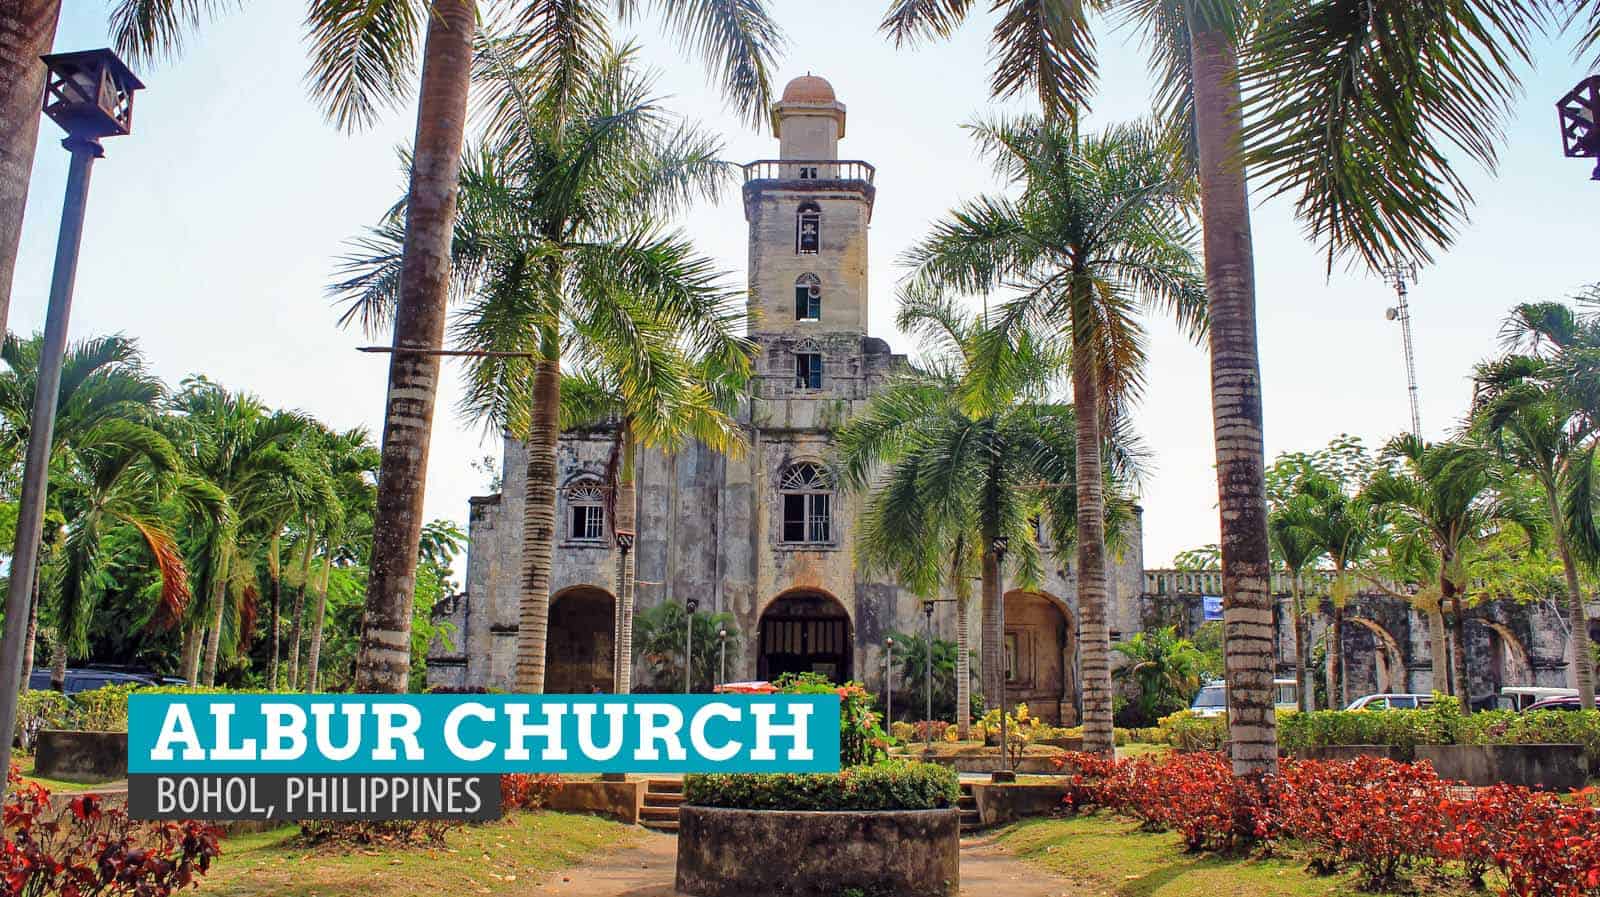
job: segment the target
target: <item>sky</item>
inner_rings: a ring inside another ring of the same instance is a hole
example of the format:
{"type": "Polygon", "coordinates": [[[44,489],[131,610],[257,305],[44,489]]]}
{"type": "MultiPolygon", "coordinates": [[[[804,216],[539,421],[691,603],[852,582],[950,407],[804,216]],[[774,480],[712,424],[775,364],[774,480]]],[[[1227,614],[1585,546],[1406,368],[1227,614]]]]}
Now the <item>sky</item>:
{"type": "MultiPolygon", "coordinates": [[[[404,192],[397,156],[415,128],[412,108],[398,107],[373,129],[349,136],[325,122],[304,89],[303,0],[269,0],[223,18],[198,31],[175,58],[137,70],[149,89],[137,95],[133,134],[110,140],[94,172],[70,332],[73,339],[118,332],[138,338],[155,372],[174,385],[194,372],[342,427],[381,429],[387,357],[354,351],[379,339],[341,328],[326,292],[341,253],[404,192]]],[[[1470,366],[1496,352],[1499,323],[1514,302],[1562,298],[1599,279],[1597,243],[1600,184],[1588,180],[1591,163],[1562,158],[1553,102],[1588,72],[1560,42],[1541,43],[1494,175],[1464,160],[1458,168],[1477,200],[1471,223],[1410,290],[1424,436],[1441,439],[1456,426],[1471,396],[1470,366]]],[[[989,17],[979,15],[949,42],[899,51],[877,32],[882,0],[770,0],[788,40],[776,84],[809,72],[829,78],[850,116],[840,154],[876,164],[878,193],[870,237],[870,330],[903,352],[917,347],[892,326],[898,255],[954,204],[1003,187],[973,153],[962,123],[1025,105],[996,106],[987,95],[989,17]]],[[[1253,216],[1267,454],[1315,450],[1345,432],[1376,446],[1410,426],[1399,327],[1384,317],[1394,295],[1380,278],[1334,269],[1294,220],[1291,201],[1256,196],[1253,216]]],[[[1207,358],[1202,350],[1165,322],[1150,321],[1148,386],[1135,420],[1156,460],[1142,488],[1145,566],[1165,566],[1176,552],[1218,540],[1207,358]]],[[[730,161],[774,157],[776,140],[748,128],[707,85],[704,69],[647,20],[618,33],[636,39],[668,108],[722,136],[730,161]]],[[[54,124],[42,124],[10,312],[12,331],[41,329],[68,161],[54,124]]],[[[460,372],[447,367],[433,438],[426,499],[427,516],[466,521],[468,497],[488,490],[487,455],[498,472],[499,438],[455,414],[460,372]]],[[[1150,81],[1136,35],[1102,21],[1102,80],[1087,127],[1137,118],[1149,109],[1150,81]]],[[[746,233],[737,191],[689,213],[680,223],[735,282],[745,280],[746,233]]],[[[106,0],[66,0],[56,51],[106,46],[106,0]]]]}

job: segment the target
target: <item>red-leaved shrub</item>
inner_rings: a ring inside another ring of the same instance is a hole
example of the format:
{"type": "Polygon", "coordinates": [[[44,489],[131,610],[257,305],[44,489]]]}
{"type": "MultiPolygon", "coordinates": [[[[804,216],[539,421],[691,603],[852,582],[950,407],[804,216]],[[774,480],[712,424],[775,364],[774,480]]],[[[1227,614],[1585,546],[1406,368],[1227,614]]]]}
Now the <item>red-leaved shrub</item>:
{"type": "Polygon", "coordinates": [[[547,803],[550,797],[562,788],[562,779],[558,774],[514,774],[500,775],[502,812],[539,809],[547,803]]]}
{"type": "Polygon", "coordinates": [[[74,797],[63,812],[54,812],[49,792],[37,783],[24,784],[14,766],[9,772],[10,791],[3,809],[4,838],[0,840],[0,897],[40,897],[49,893],[68,897],[163,897],[197,882],[220,852],[217,828],[197,821],[135,823],[120,809],[107,809],[93,794],[74,797]]]}

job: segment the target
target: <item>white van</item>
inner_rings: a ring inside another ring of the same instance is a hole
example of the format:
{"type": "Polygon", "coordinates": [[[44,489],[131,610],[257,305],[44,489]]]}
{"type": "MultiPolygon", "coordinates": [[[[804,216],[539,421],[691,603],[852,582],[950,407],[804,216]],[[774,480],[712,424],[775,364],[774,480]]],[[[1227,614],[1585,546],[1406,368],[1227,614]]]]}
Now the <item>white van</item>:
{"type": "MultiPolygon", "coordinates": [[[[1225,683],[1217,682],[1202,687],[1196,695],[1189,709],[1196,715],[1202,717],[1214,717],[1226,715],[1227,710],[1226,689],[1225,683]]],[[[1273,683],[1276,691],[1275,707],[1280,710],[1294,710],[1298,709],[1297,690],[1297,682],[1293,679],[1274,679],[1273,683]]]]}
{"type": "Polygon", "coordinates": [[[1533,704],[1551,698],[1576,697],[1578,693],[1577,689],[1554,687],[1508,686],[1501,689],[1498,701],[1499,708],[1521,712],[1533,704]]]}

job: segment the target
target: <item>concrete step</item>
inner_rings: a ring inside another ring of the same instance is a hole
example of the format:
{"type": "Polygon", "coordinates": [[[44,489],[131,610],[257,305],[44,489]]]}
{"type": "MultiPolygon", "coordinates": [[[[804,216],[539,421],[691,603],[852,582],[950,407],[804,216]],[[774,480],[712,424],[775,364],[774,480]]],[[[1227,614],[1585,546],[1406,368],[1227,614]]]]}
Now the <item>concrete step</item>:
{"type": "Polygon", "coordinates": [[[681,779],[653,779],[647,781],[646,793],[667,794],[681,794],[683,790],[683,783],[681,779]]]}
{"type": "Polygon", "coordinates": [[[678,810],[677,806],[653,806],[647,805],[641,808],[639,820],[640,825],[649,828],[666,831],[676,831],[679,825],[678,810]]]}
{"type": "Polygon", "coordinates": [[[682,793],[673,794],[659,793],[651,793],[647,791],[644,796],[642,804],[646,807],[676,808],[684,802],[685,798],[682,793]]]}

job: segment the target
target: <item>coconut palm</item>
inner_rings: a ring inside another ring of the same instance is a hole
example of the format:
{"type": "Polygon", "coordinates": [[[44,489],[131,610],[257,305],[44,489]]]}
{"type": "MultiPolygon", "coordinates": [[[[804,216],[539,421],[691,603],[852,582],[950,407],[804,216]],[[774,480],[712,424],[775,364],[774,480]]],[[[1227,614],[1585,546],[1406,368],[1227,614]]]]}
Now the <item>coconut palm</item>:
{"type": "MultiPolygon", "coordinates": [[[[519,692],[542,692],[555,517],[562,359],[579,370],[654,372],[681,351],[730,371],[748,372],[751,350],[727,312],[734,297],[718,271],[679,234],[663,231],[658,221],[700,198],[713,196],[728,180],[730,168],[717,160],[717,142],[666,115],[652,96],[653,78],[637,71],[632,47],[616,48],[564,90],[535,92],[507,70],[507,88],[521,100],[520,115],[498,146],[475,151],[461,173],[462,205],[454,248],[455,291],[465,299],[454,328],[455,341],[472,354],[462,412],[528,439],[528,462],[516,683],[519,692]]],[[[349,263],[350,278],[337,288],[354,303],[347,316],[382,316],[396,300],[392,272],[400,233],[393,219],[367,239],[349,263]]]]}
{"type": "MultiPolygon", "coordinates": [[[[325,435],[324,456],[342,512],[325,531],[321,571],[311,612],[305,689],[314,693],[320,689],[321,663],[329,591],[333,568],[336,563],[356,563],[368,554],[376,492],[376,477],[381,458],[365,428],[357,428],[341,433],[325,435]]],[[[450,521],[434,521],[424,526],[419,546],[423,562],[448,567],[446,559],[458,552],[466,536],[450,521]]]]}
{"type": "Polygon", "coordinates": [[[1136,314],[1153,309],[1170,314],[1196,338],[1204,333],[1205,301],[1191,227],[1182,220],[1187,183],[1159,136],[1146,126],[1118,126],[1097,135],[1081,136],[1073,129],[1026,117],[973,126],[980,148],[1000,173],[1021,188],[1021,197],[983,196],[964,204],[905,255],[918,289],[951,289],[975,294],[1010,288],[1019,293],[999,308],[976,365],[985,370],[1004,363],[1013,330],[1040,327],[1069,336],[1074,407],[1093,411],[1077,415],[1076,540],[1086,750],[1109,752],[1113,747],[1101,447],[1102,428],[1114,427],[1141,390],[1145,335],[1136,314]]]}
{"type": "Polygon", "coordinates": [[[225,496],[209,482],[184,472],[179,455],[170,442],[152,427],[131,420],[111,419],[80,435],[53,478],[68,528],[54,579],[56,640],[51,677],[52,688],[63,689],[69,655],[85,653],[87,627],[113,561],[104,550],[114,530],[124,528],[136,534],[143,543],[161,583],[156,617],[176,623],[190,600],[189,574],[168,519],[195,511],[217,523],[228,512],[225,496]]]}
{"type": "MultiPolygon", "coordinates": [[[[1204,232],[1205,285],[1209,301],[1209,337],[1228,657],[1230,739],[1236,773],[1273,773],[1277,760],[1274,702],[1273,597],[1270,593],[1271,552],[1267,528],[1259,362],[1256,336],[1253,255],[1245,165],[1240,155],[1243,123],[1239,57],[1249,31],[1256,0],[1107,0],[1095,3],[1043,4],[1030,0],[999,0],[993,6],[1002,19],[993,32],[991,55],[997,62],[992,87],[997,97],[1019,92],[1036,94],[1048,120],[1072,119],[1092,89],[1097,63],[1089,11],[1114,9],[1143,34],[1158,82],[1156,112],[1164,128],[1187,145],[1186,159],[1197,175],[1204,232]]],[[[975,8],[971,0],[893,0],[881,27],[899,43],[951,35],[975,8]]]]}
{"type": "Polygon", "coordinates": [[[1114,645],[1112,649],[1128,660],[1116,672],[1115,679],[1132,682],[1137,686],[1139,712],[1144,725],[1153,725],[1159,718],[1187,707],[1191,697],[1200,686],[1203,661],[1201,653],[1192,642],[1178,636],[1175,625],[1137,633],[1127,641],[1114,645]]]}
{"type": "MultiPolygon", "coordinates": [[[[1064,360],[1057,341],[1017,326],[997,335],[985,327],[981,318],[960,308],[950,294],[913,285],[902,292],[899,326],[920,336],[932,352],[919,370],[892,384],[835,434],[841,485],[851,491],[870,491],[859,520],[857,559],[867,570],[891,573],[906,587],[929,599],[944,591],[954,592],[960,611],[973,570],[981,570],[983,634],[980,667],[986,705],[1000,706],[1004,678],[1000,603],[1003,599],[1001,547],[1008,548],[1023,586],[1038,582],[1040,558],[1033,522],[1042,516],[1050,524],[1056,546],[1070,546],[1080,523],[1077,454],[1080,447],[1075,408],[1050,398],[1064,360]]],[[[1121,427],[1114,433],[1104,476],[1113,478],[1112,496],[1136,475],[1141,457],[1132,437],[1121,427]]],[[[1112,500],[1113,522],[1127,514],[1127,503],[1112,500]]],[[[964,664],[966,646],[958,640],[958,662],[964,664]]],[[[958,695],[958,727],[966,713],[958,695]]],[[[967,672],[957,671],[958,687],[967,672]]]]}
{"type": "Polygon", "coordinates": [[[1448,682],[1465,709],[1470,707],[1471,699],[1465,643],[1464,569],[1477,544],[1509,526],[1521,529],[1531,541],[1536,539],[1542,522],[1538,514],[1516,499],[1515,491],[1505,488],[1506,471],[1489,450],[1471,441],[1428,443],[1411,434],[1392,439],[1383,452],[1396,466],[1376,473],[1361,494],[1363,500],[1386,512],[1398,535],[1390,552],[1415,559],[1414,566],[1436,571],[1441,610],[1446,604],[1451,612],[1450,635],[1455,661],[1452,678],[1440,661],[1444,633],[1434,624],[1434,679],[1436,689],[1448,682]]]}
{"type": "Polygon", "coordinates": [[[1335,707],[1344,707],[1350,700],[1344,667],[1343,628],[1345,612],[1356,591],[1355,573],[1369,557],[1384,534],[1384,514],[1371,501],[1345,488],[1341,482],[1314,470],[1295,482],[1293,496],[1281,513],[1284,526],[1309,543],[1315,553],[1326,556],[1333,568],[1329,590],[1330,622],[1327,634],[1327,682],[1329,703],[1335,707]]]}
{"type": "MultiPolygon", "coordinates": [[[[1477,375],[1480,390],[1475,425],[1502,458],[1528,474],[1538,487],[1565,579],[1567,604],[1575,633],[1587,632],[1587,613],[1579,579],[1578,560],[1594,561],[1600,537],[1595,518],[1595,479],[1597,438],[1600,434],[1600,391],[1594,387],[1594,360],[1600,347],[1600,313],[1575,314],[1572,308],[1560,303],[1523,303],[1514,308],[1503,329],[1504,342],[1514,354],[1478,366],[1477,375]]],[[[1594,701],[1595,679],[1592,661],[1582,650],[1574,652],[1574,677],[1583,707],[1594,701]]],[[[1600,299],[1600,289],[1592,288],[1582,302],[1591,307],[1600,299]]]]}
{"type": "MultiPolygon", "coordinates": [[[[613,430],[613,446],[607,466],[612,530],[615,537],[615,566],[614,689],[620,695],[631,691],[635,584],[632,548],[637,510],[636,469],[639,450],[644,447],[672,452],[691,438],[713,450],[737,456],[744,450],[743,438],[733,414],[740,391],[747,382],[752,356],[742,354],[732,369],[719,364],[715,358],[696,360],[671,344],[651,358],[652,368],[642,370],[633,357],[615,356],[606,367],[591,363],[588,368],[561,377],[561,429],[603,425],[613,430]]],[[[730,324],[744,313],[743,303],[734,296],[720,313],[730,324]]]]}

